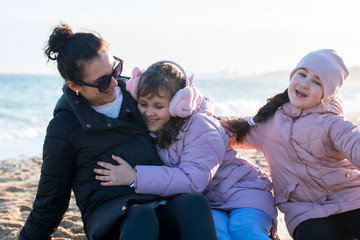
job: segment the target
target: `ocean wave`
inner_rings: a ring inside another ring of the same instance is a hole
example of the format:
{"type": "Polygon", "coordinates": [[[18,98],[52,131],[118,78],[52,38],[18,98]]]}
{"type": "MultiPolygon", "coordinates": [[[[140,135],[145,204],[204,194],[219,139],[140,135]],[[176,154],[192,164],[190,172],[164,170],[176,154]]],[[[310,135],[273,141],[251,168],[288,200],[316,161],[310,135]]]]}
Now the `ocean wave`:
{"type": "Polygon", "coordinates": [[[19,139],[25,139],[32,138],[44,135],[46,130],[46,128],[48,121],[40,121],[42,122],[36,121],[9,121],[11,120],[4,121],[4,119],[0,119],[0,141],[19,139]]]}

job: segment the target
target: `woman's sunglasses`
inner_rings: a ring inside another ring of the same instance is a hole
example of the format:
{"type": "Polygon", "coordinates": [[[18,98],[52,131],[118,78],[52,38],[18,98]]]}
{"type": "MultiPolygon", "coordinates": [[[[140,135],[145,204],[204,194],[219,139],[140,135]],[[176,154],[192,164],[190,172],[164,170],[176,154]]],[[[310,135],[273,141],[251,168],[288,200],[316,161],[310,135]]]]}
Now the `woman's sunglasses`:
{"type": "Polygon", "coordinates": [[[116,79],[121,74],[123,66],[123,60],[114,56],[113,56],[116,61],[120,61],[119,62],[114,69],[110,75],[106,75],[98,79],[100,81],[96,84],[92,84],[82,81],[76,81],[77,84],[92,87],[98,88],[99,92],[104,92],[109,86],[111,82],[112,77],[114,77],[116,79]]]}

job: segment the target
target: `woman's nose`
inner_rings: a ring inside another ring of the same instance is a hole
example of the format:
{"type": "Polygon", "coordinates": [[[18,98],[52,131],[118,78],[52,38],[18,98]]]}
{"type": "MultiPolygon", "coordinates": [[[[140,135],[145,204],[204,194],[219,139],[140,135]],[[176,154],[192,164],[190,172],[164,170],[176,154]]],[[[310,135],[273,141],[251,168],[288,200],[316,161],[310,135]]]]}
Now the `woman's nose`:
{"type": "Polygon", "coordinates": [[[115,87],[119,84],[118,83],[116,79],[115,79],[112,75],[111,80],[110,86],[115,87]]]}

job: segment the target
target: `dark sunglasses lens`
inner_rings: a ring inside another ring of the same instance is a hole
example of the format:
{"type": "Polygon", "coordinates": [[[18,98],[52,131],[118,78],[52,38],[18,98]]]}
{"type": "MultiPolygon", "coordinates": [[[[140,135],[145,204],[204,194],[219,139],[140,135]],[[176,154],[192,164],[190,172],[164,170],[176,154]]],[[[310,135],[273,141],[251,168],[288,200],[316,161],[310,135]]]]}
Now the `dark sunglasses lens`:
{"type": "Polygon", "coordinates": [[[102,79],[101,81],[98,85],[98,88],[100,92],[104,92],[109,86],[111,82],[111,77],[113,76],[109,75],[111,76],[104,77],[103,81],[102,79]]]}
{"type": "Polygon", "coordinates": [[[113,75],[115,79],[121,74],[122,70],[122,62],[119,62],[119,63],[116,67],[113,72],[113,75]]]}
{"type": "Polygon", "coordinates": [[[122,62],[120,61],[119,63],[113,71],[111,75],[106,77],[98,84],[98,88],[100,92],[104,92],[109,86],[111,82],[113,76],[115,79],[121,74],[122,70],[122,62]]]}

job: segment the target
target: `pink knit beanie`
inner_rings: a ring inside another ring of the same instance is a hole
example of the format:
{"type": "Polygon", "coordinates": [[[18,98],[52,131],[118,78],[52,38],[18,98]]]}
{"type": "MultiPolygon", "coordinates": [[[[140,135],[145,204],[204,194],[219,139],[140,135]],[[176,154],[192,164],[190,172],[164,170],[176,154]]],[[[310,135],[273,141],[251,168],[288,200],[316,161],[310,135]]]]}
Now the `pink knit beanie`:
{"type": "Polygon", "coordinates": [[[314,51],[307,54],[298,64],[294,70],[290,73],[290,79],[297,70],[301,68],[307,68],[313,71],[319,78],[321,82],[323,88],[324,100],[326,101],[330,99],[337,94],[339,89],[342,85],[344,80],[349,76],[349,72],[344,63],[342,59],[334,50],[328,49],[321,49],[323,50],[314,51]]]}

